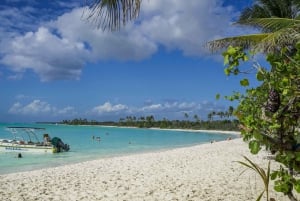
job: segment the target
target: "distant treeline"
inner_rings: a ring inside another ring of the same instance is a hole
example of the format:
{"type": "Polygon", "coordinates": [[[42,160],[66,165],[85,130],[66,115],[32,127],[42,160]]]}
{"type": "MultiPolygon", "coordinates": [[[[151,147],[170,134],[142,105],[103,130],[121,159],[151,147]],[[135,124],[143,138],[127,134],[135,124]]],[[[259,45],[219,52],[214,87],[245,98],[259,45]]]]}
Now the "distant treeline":
{"type": "Polygon", "coordinates": [[[104,122],[99,122],[99,121],[83,119],[64,120],[59,124],[76,125],[95,125],[112,126],[127,127],[150,128],[173,129],[187,129],[202,130],[200,129],[207,130],[222,130],[235,131],[239,130],[238,126],[239,124],[238,120],[228,120],[230,119],[222,120],[212,120],[204,121],[200,120],[196,121],[182,120],[169,120],[165,119],[161,120],[155,120],[153,116],[149,116],[137,118],[130,116],[125,118],[121,118],[119,122],[110,121],[104,122]]]}

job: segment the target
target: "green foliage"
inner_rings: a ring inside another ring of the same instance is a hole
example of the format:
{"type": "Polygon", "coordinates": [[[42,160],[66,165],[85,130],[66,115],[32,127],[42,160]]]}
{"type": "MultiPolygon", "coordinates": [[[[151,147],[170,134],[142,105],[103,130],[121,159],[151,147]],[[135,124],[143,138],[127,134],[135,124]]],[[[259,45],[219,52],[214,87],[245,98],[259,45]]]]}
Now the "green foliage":
{"type": "Polygon", "coordinates": [[[243,87],[249,86],[249,82],[248,79],[244,79],[240,81],[241,86],[245,86],[243,87]]]}
{"type": "Polygon", "coordinates": [[[261,146],[260,141],[256,140],[251,140],[249,143],[249,147],[250,151],[252,154],[256,154],[261,150],[261,146]]]}
{"type": "MultiPolygon", "coordinates": [[[[300,43],[298,43],[295,50],[282,49],[280,53],[268,54],[266,58],[272,67],[269,71],[261,66],[257,68],[256,78],[261,84],[255,88],[249,88],[249,82],[246,78],[240,81],[241,86],[246,87],[246,93],[243,95],[235,93],[226,97],[230,100],[238,100],[239,104],[234,113],[241,124],[241,132],[244,140],[249,142],[249,148],[252,154],[256,154],[264,147],[276,154],[275,160],[283,165],[278,171],[273,172],[271,178],[275,180],[275,190],[291,196],[293,188],[300,193],[300,180],[293,177],[295,173],[300,173],[300,131],[299,127],[300,119],[300,43]]],[[[226,66],[225,71],[226,75],[234,74],[235,75],[239,74],[239,65],[241,61],[245,61],[247,57],[241,48],[237,48],[229,47],[227,51],[223,54],[226,66]]]]}
{"type": "Polygon", "coordinates": [[[248,56],[242,50],[242,48],[229,46],[227,50],[222,54],[224,58],[224,64],[229,66],[226,66],[228,67],[224,69],[225,74],[228,75],[232,74],[237,75],[239,72],[238,65],[239,67],[240,61],[246,61],[248,60],[248,56]]]}

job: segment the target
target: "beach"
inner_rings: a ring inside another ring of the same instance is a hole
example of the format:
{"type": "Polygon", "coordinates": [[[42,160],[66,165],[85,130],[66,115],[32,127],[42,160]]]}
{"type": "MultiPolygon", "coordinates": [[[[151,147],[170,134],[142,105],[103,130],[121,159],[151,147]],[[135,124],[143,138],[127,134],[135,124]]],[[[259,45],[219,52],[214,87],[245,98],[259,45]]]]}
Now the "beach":
{"type": "MultiPolygon", "coordinates": [[[[91,161],[75,164],[27,172],[0,175],[0,196],[1,200],[55,200],[59,201],[66,200],[71,201],[75,200],[132,201],[139,201],[143,200],[152,201],[166,201],[170,200],[187,201],[226,201],[255,200],[263,189],[262,182],[257,174],[236,162],[243,160],[243,156],[246,156],[261,166],[266,167],[268,162],[267,157],[267,153],[262,151],[258,156],[250,154],[247,144],[239,138],[234,140],[223,141],[189,147],[163,151],[122,156],[91,161]]],[[[279,193],[275,193],[271,186],[269,195],[277,200],[283,201],[288,199],[279,193]]],[[[279,165],[272,161],[271,168],[275,168],[279,165]]]]}

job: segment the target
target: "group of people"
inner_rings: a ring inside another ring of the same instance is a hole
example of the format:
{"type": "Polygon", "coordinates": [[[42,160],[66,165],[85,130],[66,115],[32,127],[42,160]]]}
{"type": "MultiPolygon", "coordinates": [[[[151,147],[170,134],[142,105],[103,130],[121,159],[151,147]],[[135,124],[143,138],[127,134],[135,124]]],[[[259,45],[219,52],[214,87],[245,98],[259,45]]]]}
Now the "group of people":
{"type": "MultiPolygon", "coordinates": [[[[232,140],[232,137],[229,137],[225,140],[229,141],[232,140]]],[[[211,144],[216,142],[216,140],[211,140],[211,144]]]]}

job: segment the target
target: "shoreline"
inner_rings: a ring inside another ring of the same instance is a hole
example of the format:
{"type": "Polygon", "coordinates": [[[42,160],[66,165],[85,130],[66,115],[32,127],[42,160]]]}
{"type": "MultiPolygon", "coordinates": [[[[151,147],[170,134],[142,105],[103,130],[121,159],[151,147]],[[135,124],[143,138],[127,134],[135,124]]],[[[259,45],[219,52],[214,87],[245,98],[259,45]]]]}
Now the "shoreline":
{"type": "MultiPolygon", "coordinates": [[[[0,196],[5,200],[98,200],[123,200],[132,201],[145,200],[149,201],[156,200],[182,200],[203,201],[222,200],[226,201],[255,200],[262,190],[263,185],[259,177],[252,171],[248,170],[241,174],[246,168],[233,161],[241,161],[244,155],[248,157],[262,167],[266,167],[268,160],[265,159],[267,153],[262,151],[257,155],[250,154],[247,144],[243,142],[241,138],[237,138],[229,141],[221,141],[211,144],[205,144],[157,152],[145,153],[107,158],[52,168],[25,172],[0,175],[0,196]]],[[[274,192],[273,188],[270,186],[270,196],[278,200],[284,201],[287,200],[283,195],[274,192]]],[[[276,164],[272,162],[271,168],[276,167],[276,164]]]]}
{"type": "Polygon", "coordinates": [[[216,130],[201,130],[185,129],[168,129],[154,128],[150,128],[148,129],[159,130],[175,131],[191,132],[208,133],[214,133],[227,134],[240,135],[240,131],[232,131],[216,130]]]}
{"type": "Polygon", "coordinates": [[[240,135],[240,131],[233,131],[215,130],[207,130],[199,129],[201,130],[191,129],[167,129],[154,127],[146,128],[133,127],[129,126],[128,127],[124,126],[116,126],[98,125],[75,125],[78,126],[97,126],[102,127],[123,128],[140,129],[160,130],[173,131],[193,132],[198,132],[202,133],[204,132],[208,133],[212,133],[229,134],[240,135]]]}

